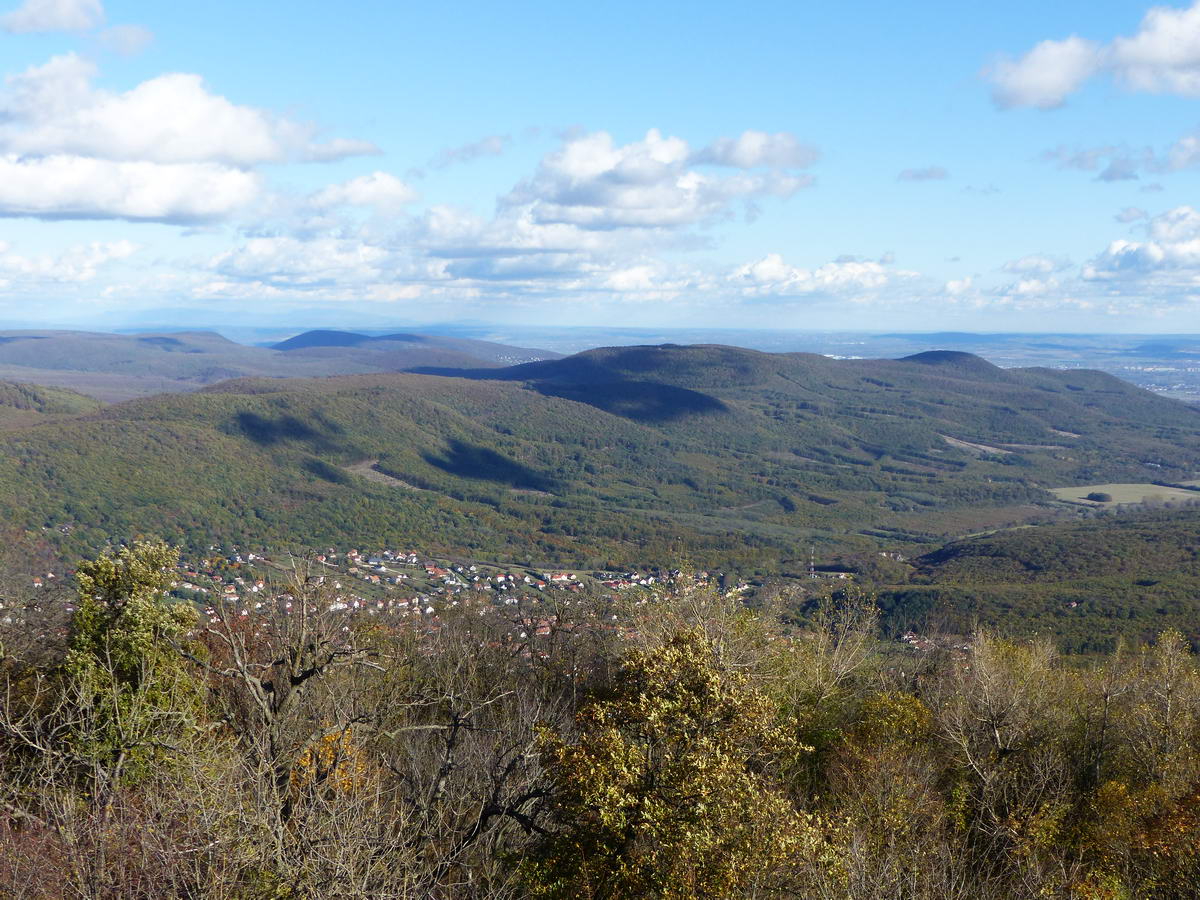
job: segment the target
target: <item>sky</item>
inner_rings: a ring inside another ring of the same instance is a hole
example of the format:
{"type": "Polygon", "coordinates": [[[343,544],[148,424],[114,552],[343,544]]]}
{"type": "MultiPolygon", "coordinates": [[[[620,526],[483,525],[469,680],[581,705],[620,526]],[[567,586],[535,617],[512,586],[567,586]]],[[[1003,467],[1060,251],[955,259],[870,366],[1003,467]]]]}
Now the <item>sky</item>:
{"type": "Polygon", "coordinates": [[[400,4],[378,0],[167,3],[133,0],[0,0],[0,324],[8,327],[285,326],[364,328],[459,322],[565,326],[1200,333],[1200,3],[1156,6],[1119,0],[971,4],[940,2],[676,2],[400,4]]]}

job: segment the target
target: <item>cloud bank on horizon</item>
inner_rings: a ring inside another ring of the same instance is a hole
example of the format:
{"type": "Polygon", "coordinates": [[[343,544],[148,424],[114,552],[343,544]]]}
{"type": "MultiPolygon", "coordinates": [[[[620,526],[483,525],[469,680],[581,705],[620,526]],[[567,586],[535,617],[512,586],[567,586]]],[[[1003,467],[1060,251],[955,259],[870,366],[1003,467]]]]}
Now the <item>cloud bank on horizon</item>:
{"type": "MultiPolygon", "coordinates": [[[[961,116],[1006,138],[968,152],[900,125],[887,142],[868,138],[886,119],[884,82],[844,83],[859,105],[821,111],[815,88],[793,106],[712,101],[684,114],[659,105],[653,119],[611,111],[599,128],[529,126],[520,118],[554,88],[537,84],[491,115],[503,128],[469,137],[459,121],[406,109],[404,90],[389,82],[344,90],[364,111],[332,127],[303,112],[304,90],[290,96],[288,82],[225,76],[218,53],[208,73],[171,65],[172,51],[192,62],[206,58],[165,13],[162,26],[127,23],[117,0],[27,0],[0,15],[1,40],[23,48],[26,62],[5,73],[0,95],[0,320],[15,321],[34,299],[45,321],[115,320],[143,309],[208,308],[216,322],[232,311],[263,322],[344,309],[344,317],[426,321],[465,318],[573,324],[724,324],[793,327],[1060,329],[1066,327],[1195,331],[1200,293],[1200,211],[1186,199],[1200,167],[1200,131],[1161,139],[1144,128],[1138,104],[1167,102],[1189,111],[1200,96],[1200,6],[1149,8],[1130,29],[1099,37],[1041,36],[1006,56],[993,47],[969,69],[948,52],[942,63],[968,84],[961,116]],[[1102,119],[1095,144],[1066,143],[1057,136],[1102,119]],[[1061,129],[1048,119],[1090,104],[1091,113],[1061,129]],[[1119,104],[1130,125],[1122,138],[1108,112],[1119,104]]],[[[747,90],[774,88],[745,56],[727,59],[728,75],[747,90]]],[[[957,115],[932,111],[929,120],[953,128],[957,115]]],[[[327,75],[335,83],[347,73],[331,61],[327,75]]],[[[580,117],[605,118],[583,104],[580,117]]]]}

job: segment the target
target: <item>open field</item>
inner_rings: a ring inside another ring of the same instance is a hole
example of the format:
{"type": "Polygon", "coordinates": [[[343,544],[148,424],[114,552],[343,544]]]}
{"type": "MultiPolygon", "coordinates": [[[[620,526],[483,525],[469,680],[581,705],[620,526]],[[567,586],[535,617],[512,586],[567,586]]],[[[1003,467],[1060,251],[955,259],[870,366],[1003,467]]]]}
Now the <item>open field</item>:
{"type": "Polygon", "coordinates": [[[1153,497],[1160,497],[1163,501],[1200,500],[1200,492],[1148,483],[1111,483],[1094,485],[1056,488],[1049,489],[1059,500],[1099,507],[1107,507],[1123,504],[1142,503],[1153,497]],[[1088,495],[1095,492],[1107,494],[1114,498],[1109,502],[1098,502],[1086,499],[1088,495]]]}

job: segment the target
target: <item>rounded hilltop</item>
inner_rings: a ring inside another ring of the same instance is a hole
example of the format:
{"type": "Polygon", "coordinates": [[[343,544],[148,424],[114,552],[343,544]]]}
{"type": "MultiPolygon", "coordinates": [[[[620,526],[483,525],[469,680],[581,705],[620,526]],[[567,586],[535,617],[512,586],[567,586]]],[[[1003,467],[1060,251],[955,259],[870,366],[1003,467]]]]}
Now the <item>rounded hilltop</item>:
{"type": "Polygon", "coordinates": [[[977,355],[968,352],[948,350],[931,350],[900,358],[899,362],[908,362],[931,366],[943,367],[981,374],[995,374],[1002,371],[999,367],[977,355]]]}

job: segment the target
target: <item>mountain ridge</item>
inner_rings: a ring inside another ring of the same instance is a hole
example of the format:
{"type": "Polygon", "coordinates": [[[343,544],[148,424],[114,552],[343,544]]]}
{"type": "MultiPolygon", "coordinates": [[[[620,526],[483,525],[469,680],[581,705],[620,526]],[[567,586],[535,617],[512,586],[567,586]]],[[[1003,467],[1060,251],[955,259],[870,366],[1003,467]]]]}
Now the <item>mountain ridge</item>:
{"type": "Polygon", "coordinates": [[[569,357],[508,367],[291,379],[244,377],[181,393],[145,397],[0,433],[0,516],[23,541],[49,541],[65,556],[84,555],[117,535],[156,534],[194,548],[220,541],[303,548],[339,540],[404,545],[419,541],[445,552],[468,549],[500,559],[521,556],[608,568],[684,554],[708,567],[769,573],[815,542],[825,548],[928,545],[989,528],[1082,515],[1082,510],[1047,493],[1050,487],[1123,481],[1186,480],[1200,471],[1200,411],[1097,373],[922,365],[900,360],[837,360],[809,354],[771,354],[719,346],[603,348],[569,357]]]}
{"type": "Polygon", "coordinates": [[[395,339],[281,350],[239,344],[211,331],[154,332],[125,334],[60,330],[0,331],[0,380],[32,383],[75,390],[109,402],[164,392],[189,391],[233,377],[306,377],[406,370],[418,366],[490,367],[558,355],[488,342],[435,336],[407,335],[405,341],[395,339]]]}

